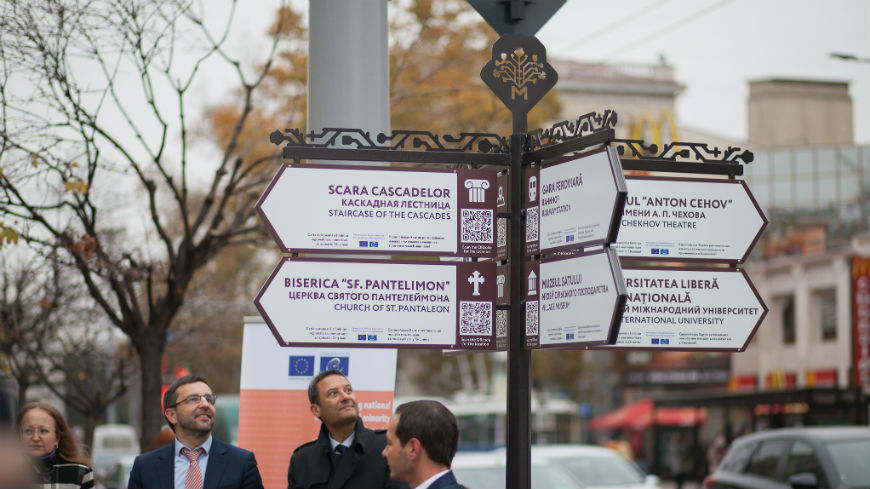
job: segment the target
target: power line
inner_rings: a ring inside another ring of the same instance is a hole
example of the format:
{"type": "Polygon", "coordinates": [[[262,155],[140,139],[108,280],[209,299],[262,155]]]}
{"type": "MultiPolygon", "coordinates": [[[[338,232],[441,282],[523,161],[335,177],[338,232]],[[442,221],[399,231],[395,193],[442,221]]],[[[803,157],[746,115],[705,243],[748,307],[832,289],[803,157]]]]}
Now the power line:
{"type": "Polygon", "coordinates": [[[689,22],[693,21],[710,13],[733,1],[734,0],[723,0],[718,3],[674,22],[641,38],[634,40],[612,51],[605,56],[605,59],[609,58],[626,50],[634,47],[667,32],[676,27],[684,25],[689,22]]]}
{"type": "Polygon", "coordinates": [[[661,0],[655,4],[644,7],[626,16],[621,18],[594,32],[589,34],[582,38],[572,42],[568,45],[555,51],[563,52],[568,51],[601,35],[607,33],[612,29],[622,25],[633,20],[642,20],[641,15],[646,14],[658,8],[671,1],[672,0],[661,0]]]}

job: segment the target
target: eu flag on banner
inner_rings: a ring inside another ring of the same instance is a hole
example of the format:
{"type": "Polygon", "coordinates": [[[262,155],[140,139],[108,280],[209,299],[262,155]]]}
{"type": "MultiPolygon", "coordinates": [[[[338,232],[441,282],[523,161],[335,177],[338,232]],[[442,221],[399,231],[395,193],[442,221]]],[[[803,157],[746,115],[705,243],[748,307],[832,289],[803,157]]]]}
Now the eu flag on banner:
{"type": "Polygon", "coordinates": [[[289,356],[289,376],[310,376],[314,375],[315,357],[313,356],[289,356]]]}
{"type": "Polygon", "coordinates": [[[330,370],[333,369],[341,371],[345,376],[349,376],[349,357],[331,357],[327,356],[325,357],[321,357],[320,362],[320,371],[330,370]]]}

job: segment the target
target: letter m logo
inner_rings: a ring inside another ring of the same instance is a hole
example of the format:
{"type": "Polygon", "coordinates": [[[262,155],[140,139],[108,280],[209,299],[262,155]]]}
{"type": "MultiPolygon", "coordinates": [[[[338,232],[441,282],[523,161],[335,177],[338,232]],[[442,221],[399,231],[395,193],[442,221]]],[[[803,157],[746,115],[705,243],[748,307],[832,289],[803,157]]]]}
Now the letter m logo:
{"type": "Polygon", "coordinates": [[[515,86],[511,86],[511,99],[516,100],[518,96],[521,96],[523,100],[528,100],[528,87],[525,86],[521,88],[515,86]]]}

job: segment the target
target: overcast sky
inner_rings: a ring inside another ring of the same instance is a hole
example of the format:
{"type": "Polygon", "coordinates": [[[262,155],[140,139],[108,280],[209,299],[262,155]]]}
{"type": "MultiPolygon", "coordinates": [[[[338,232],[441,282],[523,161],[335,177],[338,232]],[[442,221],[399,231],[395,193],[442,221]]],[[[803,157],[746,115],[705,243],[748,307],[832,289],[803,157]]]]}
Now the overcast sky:
{"type": "MultiPolygon", "coordinates": [[[[850,93],[853,99],[855,139],[859,144],[870,144],[870,61],[870,0],[613,0],[609,1],[569,0],[537,34],[547,49],[548,57],[564,57],[580,61],[655,64],[661,55],[674,67],[676,79],[687,87],[677,101],[677,116],[680,124],[739,140],[746,140],[746,103],[748,95],[748,81],[776,77],[850,82],[850,93]],[[846,53],[865,58],[865,62],[852,62],[831,58],[830,52],[846,53]]],[[[240,12],[245,18],[241,31],[251,51],[250,37],[263,32],[261,25],[271,19],[276,0],[244,0],[240,12]]],[[[292,5],[306,7],[308,0],[291,0],[292,5]]]]}
{"type": "Polygon", "coordinates": [[[776,77],[822,80],[848,81],[854,105],[856,143],[870,143],[870,61],[851,62],[830,58],[830,52],[848,53],[864,59],[870,58],[870,0],[617,0],[605,2],[569,0],[536,35],[548,49],[548,57],[563,57],[587,61],[656,63],[660,54],[674,67],[677,81],[687,86],[677,102],[677,117],[681,124],[739,139],[746,140],[748,81],[776,77]]]}

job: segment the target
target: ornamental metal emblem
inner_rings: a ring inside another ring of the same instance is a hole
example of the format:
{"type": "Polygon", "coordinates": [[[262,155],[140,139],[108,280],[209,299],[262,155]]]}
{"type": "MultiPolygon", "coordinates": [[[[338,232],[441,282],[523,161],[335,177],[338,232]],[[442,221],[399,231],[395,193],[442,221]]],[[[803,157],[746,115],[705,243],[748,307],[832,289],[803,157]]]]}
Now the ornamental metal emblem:
{"type": "Polygon", "coordinates": [[[556,83],[558,79],[557,72],[546,62],[546,49],[535,37],[517,35],[502,36],[493,46],[492,58],[481,71],[481,77],[485,83],[514,114],[525,114],[540,101],[543,97],[556,83]]]}

